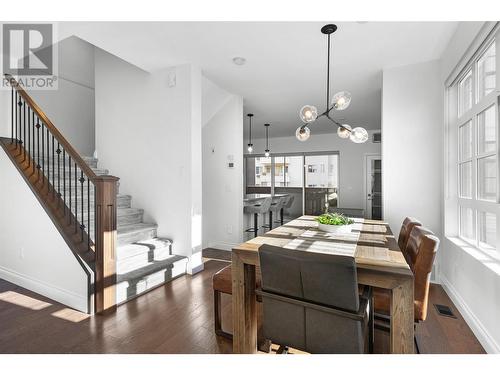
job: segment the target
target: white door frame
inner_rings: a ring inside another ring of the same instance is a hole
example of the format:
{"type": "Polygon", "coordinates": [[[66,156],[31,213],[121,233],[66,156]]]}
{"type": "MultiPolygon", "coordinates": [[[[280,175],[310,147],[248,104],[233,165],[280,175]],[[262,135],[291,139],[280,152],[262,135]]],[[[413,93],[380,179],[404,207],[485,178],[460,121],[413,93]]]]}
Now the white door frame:
{"type": "Polygon", "coordinates": [[[364,164],[363,168],[364,174],[364,186],[363,188],[365,205],[364,203],[365,213],[365,218],[372,219],[372,209],[371,205],[372,200],[368,198],[368,194],[371,193],[368,188],[368,183],[371,182],[371,160],[382,160],[381,154],[377,153],[366,153],[364,156],[364,164]],[[370,175],[370,180],[368,179],[370,175]]]}

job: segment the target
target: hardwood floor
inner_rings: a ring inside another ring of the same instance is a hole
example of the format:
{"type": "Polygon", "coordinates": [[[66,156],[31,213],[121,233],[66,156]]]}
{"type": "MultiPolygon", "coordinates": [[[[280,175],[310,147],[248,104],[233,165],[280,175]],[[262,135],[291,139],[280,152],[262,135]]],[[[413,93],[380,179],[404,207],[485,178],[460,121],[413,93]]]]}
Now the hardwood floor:
{"type": "MultiPolygon", "coordinates": [[[[212,275],[228,262],[210,261],[205,264],[205,270],[194,276],[183,276],[136,299],[118,307],[117,312],[104,316],[90,316],[70,309],[53,301],[0,279],[0,353],[232,353],[232,341],[215,336],[213,325],[213,308],[212,275]]],[[[429,306],[429,318],[417,328],[417,336],[421,353],[479,353],[484,352],[468,327],[440,286],[433,285],[431,291],[431,303],[448,304],[457,315],[457,319],[439,316],[433,306],[429,306]]],[[[231,311],[230,296],[223,295],[223,330],[231,331],[231,311]]],[[[388,334],[377,329],[375,347],[376,353],[386,353],[388,346],[388,334]]]]}

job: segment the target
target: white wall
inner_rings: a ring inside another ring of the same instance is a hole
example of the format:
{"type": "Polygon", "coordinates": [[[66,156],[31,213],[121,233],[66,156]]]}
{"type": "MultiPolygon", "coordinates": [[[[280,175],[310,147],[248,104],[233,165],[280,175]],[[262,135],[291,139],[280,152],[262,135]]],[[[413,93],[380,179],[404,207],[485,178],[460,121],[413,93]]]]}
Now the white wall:
{"type": "Polygon", "coordinates": [[[219,109],[203,127],[203,247],[214,247],[220,249],[230,250],[234,245],[243,242],[242,228],[243,224],[243,155],[241,147],[241,141],[243,137],[243,100],[240,96],[231,95],[228,99],[224,96],[223,107],[219,109]],[[231,159],[234,164],[233,168],[227,167],[231,159]]]}
{"type": "MultiPolygon", "coordinates": [[[[457,233],[456,222],[456,200],[452,192],[456,190],[456,181],[453,177],[453,173],[443,175],[449,177],[449,189],[445,185],[441,191],[441,200],[443,205],[442,222],[446,229],[441,243],[439,256],[440,268],[440,280],[443,286],[487,352],[492,353],[500,353],[500,325],[497,318],[500,312],[500,261],[483,252],[466,245],[455,237],[457,233]]],[[[444,92],[444,83],[451,73],[457,74],[491,28],[493,23],[477,22],[461,22],[456,31],[442,57],[440,81],[444,92]],[[475,46],[470,48],[471,43],[475,46]]],[[[452,163],[455,158],[451,156],[445,158],[442,164],[447,169],[447,162],[452,163]]],[[[457,149],[451,146],[446,152],[446,142],[442,146],[446,153],[457,149]]],[[[456,135],[456,131],[447,130],[449,132],[456,135]]],[[[446,130],[446,120],[443,126],[446,130]]],[[[446,102],[441,104],[445,108],[446,102]]]]}
{"type": "Polygon", "coordinates": [[[88,303],[87,276],[49,217],[3,149],[0,148],[0,174],[1,178],[0,189],[0,242],[1,246],[0,267],[0,278],[34,291],[77,310],[88,312],[88,303]]]}
{"type": "MultiPolygon", "coordinates": [[[[363,144],[355,144],[349,140],[339,138],[336,133],[336,129],[332,128],[332,133],[326,134],[314,134],[314,129],[311,129],[311,136],[307,142],[299,142],[294,136],[284,137],[271,137],[269,142],[271,153],[305,152],[328,151],[339,151],[340,155],[339,176],[339,207],[365,209],[364,176],[365,154],[381,154],[381,143],[371,143],[372,132],[370,132],[370,140],[363,144]]],[[[253,139],[254,149],[254,153],[263,153],[265,148],[265,139],[253,139]]],[[[246,151],[247,138],[243,142],[246,151]]]]}
{"type": "Polygon", "coordinates": [[[92,156],[95,148],[95,131],[94,122],[95,118],[94,101],[94,46],[76,37],[71,37],[58,42],[58,90],[29,90],[29,94],[47,115],[52,122],[77,151],[86,156],[92,156]]]}
{"type": "Polygon", "coordinates": [[[158,235],[172,239],[174,253],[191,257],[191,267],[197,267],[201,263],[202,209],[201,134],[201,71],[189,64],[153,73],[148,73],[100,49],[95,50],[96,148],[101,165],[120,178],[120,193],[133,195],[132,205],[145,209],[145,220],[159,224],[158,235]],[[176,83],[174,87],[167,87],[174,74],[176,83]]]}
{"type": "Polygon", "coordinates": [[[384,70],[383,75],[382,106],[382,155],[384,216],[397,236],[402,222],[407,215],[415,217],[439,236],[442,232],[441,223],[441,210],[442,140],[441,131],[443,112],[442,98],[443,94],[442,84],[439,79],[440,75],[440,64],[438,60],[384,70]]]}

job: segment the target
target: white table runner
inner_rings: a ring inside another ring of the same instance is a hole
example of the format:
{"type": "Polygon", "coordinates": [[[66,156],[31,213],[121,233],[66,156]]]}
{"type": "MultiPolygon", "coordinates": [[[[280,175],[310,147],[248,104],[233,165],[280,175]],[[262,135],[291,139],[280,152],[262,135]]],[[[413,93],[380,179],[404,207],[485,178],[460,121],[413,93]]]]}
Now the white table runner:
{"type": "Polygon", "coordinates": [[[342,233],[332,233],[315,230],[307,230],[301,234],[301,235],[284,246],[285,248],[290,249],[327,254],[350,256],[354,257],[360,233],[358,232],[342,233]]]}

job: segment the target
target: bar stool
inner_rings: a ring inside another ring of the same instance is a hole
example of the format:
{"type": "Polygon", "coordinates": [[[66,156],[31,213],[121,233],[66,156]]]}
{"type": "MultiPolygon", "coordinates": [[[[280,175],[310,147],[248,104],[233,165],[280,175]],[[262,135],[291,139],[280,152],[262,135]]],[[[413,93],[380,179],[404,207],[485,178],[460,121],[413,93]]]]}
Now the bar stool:
{"type": "MultiPolygon", "coordinates": [[[[273,216],[273,212],[277,214],[282,211],[287,199],[286,195],[285,197],[280,197],[278,201],[278,202],[271,204],[271,206],[269,210],[269,225],[264,225],[261,227],[265,228],[269,228],[270,230],[274,229],[272,227],[273,220],[272,218],[273,216]]],[[[283,225],[283,217],[281,214],[281,225],[283,225]]]]}
{"type": "Polygon", "coordinates": [[[272,197],[267,197],[259,204],[247,206],[244,207],[244,212],[248,214],[253,214],[254,216],[254,224],[253,228],[248,228],[250,229],[245,230],[245,232],[254,232],[254,236],[257,237],[258,229],[259,228],[258,223],[258,215],[260,214],[264,214],[269,211],[270,208],[272,203],[272,197]]]}
{"type": "MultiPolygon", "coordinates": [[[[284,206],[282,210],[282,217],[284,213],[284,209],[289,210],[291,207],[294,201],[295,196],[293,195],[289,195],[287,201],[284,206]]],[[[288,210],[288,214],[290,214],[289,212],[288,210]]]]}

